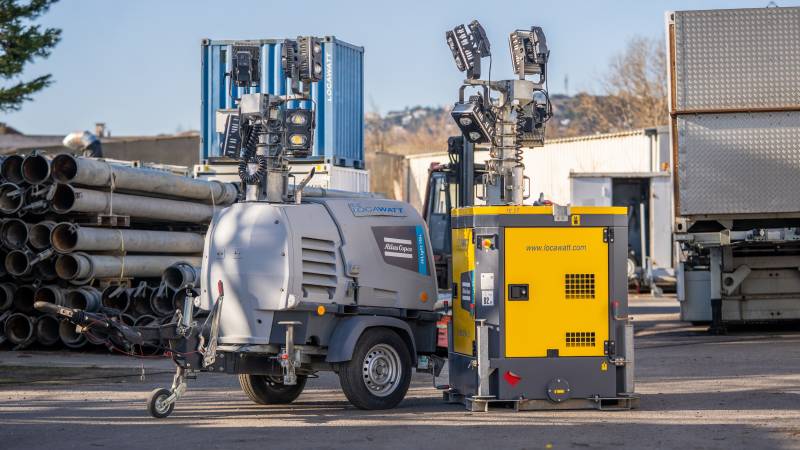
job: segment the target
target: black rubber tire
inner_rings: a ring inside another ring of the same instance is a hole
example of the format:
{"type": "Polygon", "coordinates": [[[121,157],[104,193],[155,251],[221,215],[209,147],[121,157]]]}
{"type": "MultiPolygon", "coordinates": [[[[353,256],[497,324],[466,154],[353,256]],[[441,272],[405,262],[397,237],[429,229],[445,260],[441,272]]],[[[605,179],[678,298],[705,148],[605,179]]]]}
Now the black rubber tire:
{"type": "Polygon", "coordinates": [[[269,377],[262,375],[239,374],[239,382],[243,392],[255,403],[264,405],[275,404],[288,404],[296,400],[303,390],[307,381],[307,377],[302,375],[297,375],[297,384],[289,386],[271,381],[269,377]]]}
{"type": "Polygon", "coordinates": [[[409,349],[403,339],[393,330],[386,328],[379,327],[367,329],[360,337],[355,347],[351,361],[339,365],[339,376],[342,390],[351,404],[360,409],[367,410],[378,410],[395,408],[404,398],[410,386],[412,362],[409,349]],[[393,348],[400,360],[400,380],[395,390],[388,395],[383,397],[373,394],[366,385],[364,380],[363,365],[369,351],[377,344],[384,344],[393,348]]]}
{"type": "Polygon", "coordinates": [[[158,419],[167,418],[173,411],[176,403],[172,403],[166,410],[160,410],[157,407],[156,402],[161,399],[171,396],[171,391],[164,388],[159,388],[154,390],[149,394],[147,404],[147,409],[151,416],[158,419]]]}

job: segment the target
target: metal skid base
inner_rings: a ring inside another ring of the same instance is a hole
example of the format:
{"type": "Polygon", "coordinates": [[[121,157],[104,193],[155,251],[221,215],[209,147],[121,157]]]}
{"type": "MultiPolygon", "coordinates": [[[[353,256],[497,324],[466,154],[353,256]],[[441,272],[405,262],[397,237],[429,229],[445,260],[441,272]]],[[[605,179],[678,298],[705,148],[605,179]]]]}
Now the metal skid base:
{"type": "Polygon", "coordinates": [[[571,399],[560,402],[556,402],[540,399],[527,399],[499,400],[493,397],[466,396],[452,389],[443,392],[444,402],[464,404],[468,411],[477,412],[488,412],[490,407],[499,407],[512,409],[516,411],[572,410],[579,410],[590,409],[611,411],[636,409],[639,405],[639,397],[635,395],[605,398],[571,399]]]}

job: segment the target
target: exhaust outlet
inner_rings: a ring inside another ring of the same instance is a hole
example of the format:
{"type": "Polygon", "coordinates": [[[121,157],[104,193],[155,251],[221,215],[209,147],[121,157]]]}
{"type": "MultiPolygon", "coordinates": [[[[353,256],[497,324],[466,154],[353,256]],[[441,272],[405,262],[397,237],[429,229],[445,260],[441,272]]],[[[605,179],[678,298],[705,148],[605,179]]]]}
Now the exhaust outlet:
{"type": "Polygon", "coordinates": [[[38,185],[43,183],[50,179],[51,171],[51,160],[43,155],[36,153],[27,156],[22,160],[20,172],[24,181],[32,185],[38,185]]]}
{"type": "Polygon", "coordinates": [[[35,339],[34,320],[30,317],[21,313],[13,313],[6,319],[4,331],[7,338],[13,345],[26,345],[32,343],[35,339]]]}
{"type": "Polygon", "coordinates": [[[37,342],[45,346],[55,346],[59,341],[59,330],[60,322],[54,315],[45,315],[38,318],[35,325],[35,334],[37,342]]]}

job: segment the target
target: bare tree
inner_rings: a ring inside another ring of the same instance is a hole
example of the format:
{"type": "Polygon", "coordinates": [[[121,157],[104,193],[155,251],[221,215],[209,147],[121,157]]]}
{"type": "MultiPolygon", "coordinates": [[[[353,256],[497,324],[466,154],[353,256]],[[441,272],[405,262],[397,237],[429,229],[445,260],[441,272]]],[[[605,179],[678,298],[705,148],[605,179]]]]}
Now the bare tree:
{"type": "Polygon", "coordinates": [[[558,101],[554,101],[555,118],[548,126],[548,138],[567,137],[599,133],[615,132],[666,124],[668,119],[667,100],[666,62],[665,51],[659,40],[650,38],[634,37],[628,43],[625,50],[611,59],[608,70],[601,80],[602,95],[580,93],[573,97],[560,96],[558,101]]]}
{"type": "Polygon", "coordinates": [[[638,128],[665,124],[668,116],[667,99],[666,61],[664,47],[659,40],[641,37],[634,37],[628,43],[626,50],[612,59],[609,70],[603,81],[605,93],[609,96],[616,98],[615,106],[620,118],[615,122],[618,128],[638,128]]]}

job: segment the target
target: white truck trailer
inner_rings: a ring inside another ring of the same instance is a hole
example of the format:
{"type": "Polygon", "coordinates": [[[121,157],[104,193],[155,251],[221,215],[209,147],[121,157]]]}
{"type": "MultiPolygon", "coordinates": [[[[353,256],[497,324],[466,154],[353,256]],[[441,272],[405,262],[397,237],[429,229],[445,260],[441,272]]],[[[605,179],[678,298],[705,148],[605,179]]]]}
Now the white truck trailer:
{"type": "Polygon", "coordinates": [[[800,7],[744,9],[670,12],[666,15],[672,146],[675,194],[675,239],[679,257],[678,288],[682,320],[712,323],[712,330],[723,331],[725,324],[800,319],[800,140],[800,7]]]}

